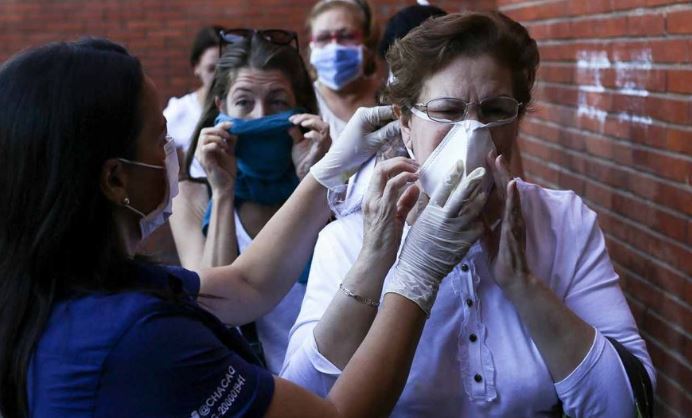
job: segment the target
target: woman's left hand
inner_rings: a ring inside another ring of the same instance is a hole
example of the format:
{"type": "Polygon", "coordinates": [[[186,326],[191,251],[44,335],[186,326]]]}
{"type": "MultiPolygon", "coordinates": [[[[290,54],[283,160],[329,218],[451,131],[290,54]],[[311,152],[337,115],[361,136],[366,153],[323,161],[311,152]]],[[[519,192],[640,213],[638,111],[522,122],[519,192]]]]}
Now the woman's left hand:
{"type": "Polygon", "coordinates": [[[329,125],[316,115],[304,113],[291,116],[289,119],[293,124],[310,130],[303,135],[298,128],[291,129],[291,135],[294,139],[294,144],[292,152],[292,158],[298,176],[301,180],[309,171],[311,166],[322,158],[331,145],[331,139],[329,129],[329,125]]]}
{"type": "Polygon", "coordinates": [[[498,252],[493,267],[494,279],[505,292],[510,291],[517,286],[522,286],[530,279],[531,273],[526,260],[526,227],[521,209],[521,202],[516,180],[511,178],[507,162],[501,154],[495,158],[489,158],[492,163],[491,168],[497,192],[504,201],[504,207],[498,252]]]}

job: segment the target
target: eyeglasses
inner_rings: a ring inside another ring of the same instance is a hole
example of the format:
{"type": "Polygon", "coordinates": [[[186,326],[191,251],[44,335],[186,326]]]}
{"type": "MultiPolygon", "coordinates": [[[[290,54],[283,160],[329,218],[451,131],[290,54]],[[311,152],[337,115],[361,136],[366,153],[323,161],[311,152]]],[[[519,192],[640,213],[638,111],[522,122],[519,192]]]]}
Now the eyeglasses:
{"type": "Polygon", "coordinates": [[[455,123],[464,120],[468,117],[469,109],[477,106],[479,122],[484,123],[507,122],[517,117],[519,109],[523,104],[511,97],[505,96],[498,96],[481,100],[480,102],[466,102],[462,100],[454,98],[439,98],[433,99],[424,104],[414,104],[412,111],[420,110],[425,112],[429,119],[442,123],[455,123]]]}
{"type": "Polygon", "coordinates": [[[311,37],[311,42],[318,46],[323,46],[333,41],[339,44],[353,44],[358,42],[362,40],[362,33],[358,31],[352,31],[341,29],[343,30],[334,31],[330,32],[326,31],[321,32],[311,37]]]}
{"type": "Polygon", "coordinates": [[[279,29],[271,29],[261,30],[242,28],[236,28],[234,29],[227,29],[219,31],[220,40],[219,53],[222,55],[224,47],[229,44],[233,44],[245,39],[249,39],[256,34],[259,35],[269,42],[278,45],[289,45],[293,43],[293,45],[298,52],[299,50],[299,46],[297,34],[296,32],[279,29]]]}

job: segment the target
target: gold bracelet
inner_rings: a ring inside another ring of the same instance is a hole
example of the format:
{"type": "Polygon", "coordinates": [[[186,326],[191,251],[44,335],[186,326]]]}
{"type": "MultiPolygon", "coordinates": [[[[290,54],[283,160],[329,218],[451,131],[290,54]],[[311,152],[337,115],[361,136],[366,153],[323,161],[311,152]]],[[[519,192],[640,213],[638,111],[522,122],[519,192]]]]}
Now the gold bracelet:
{"type": "Polygon", "coordinates": [[[379,301],[364,297],[354,293],[354,292],[344,287],[342,282],[340,283],[339,288],[345,295],[350,297],[354,299],[360,303],[371,307],[378,308],[380,304],[379,301]]]}

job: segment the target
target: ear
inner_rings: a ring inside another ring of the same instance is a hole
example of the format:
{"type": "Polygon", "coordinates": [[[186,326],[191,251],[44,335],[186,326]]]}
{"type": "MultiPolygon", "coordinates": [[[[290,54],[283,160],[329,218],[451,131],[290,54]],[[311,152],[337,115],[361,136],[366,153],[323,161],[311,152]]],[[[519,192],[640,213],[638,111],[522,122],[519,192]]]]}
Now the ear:
{"type": "Polygon", "coordinates": [[[393,107],[394,113],[398,118],[400,122],[401,130],[401,136],[404,143],[407,148],[413,149],[412,145],[411,136],[411,130],[410,126],[411,118],[409,114],[409,116],[405,115],[400,106],[394,105],[393,107]]]}
{"type": "Polygon", "coordinates": [[[100,175],[100,188],[106,198],[114,204],[119,206],[123,205],[124,200],[128,197],[126,185],[128,180],[127,175],[123,167],[123,163],[116,159],[110,159],[105,161],[102,167],[100,175]]]}
{"type": "Polygon", "coordinates": [[[227,113],[225,107],[225,101],[221,99],[217,96],[216,97],[215,95],[214,100],[215,105],[220,113],[227,113]]]}

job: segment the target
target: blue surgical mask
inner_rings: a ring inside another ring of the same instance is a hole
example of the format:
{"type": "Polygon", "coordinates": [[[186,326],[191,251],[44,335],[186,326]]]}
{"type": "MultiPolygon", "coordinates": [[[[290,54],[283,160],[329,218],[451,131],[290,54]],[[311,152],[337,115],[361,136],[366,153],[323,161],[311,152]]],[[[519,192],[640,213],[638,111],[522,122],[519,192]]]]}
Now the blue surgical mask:
{"type": "Polygon", "coordinates": [[[319,82],[331,89],[337,91],[341,90],[345,86],[362,75],[363,49],[362,45],[342,45],[332,42],[323,47],[312,47],[310,62],[313,65],[317,72],[319,82]]]}
{"type": "Polygon", "coordinates": [[[235,149],[237,161],[237,175],[235,187],[235,200],[256,202],[261,204],[272,205],[283,203],[291,194],[297,186],[299,182],[292,159],[293,138],[288,134],[288,129],[294,126],[288,119],[292,114],[301,113],[300,108],[287,111],[256,119],[245,120],[234,118],[222,113],[215,119],[215,124],[228,121],[232,123],[229,133],[238,137],[235,149]]]}

